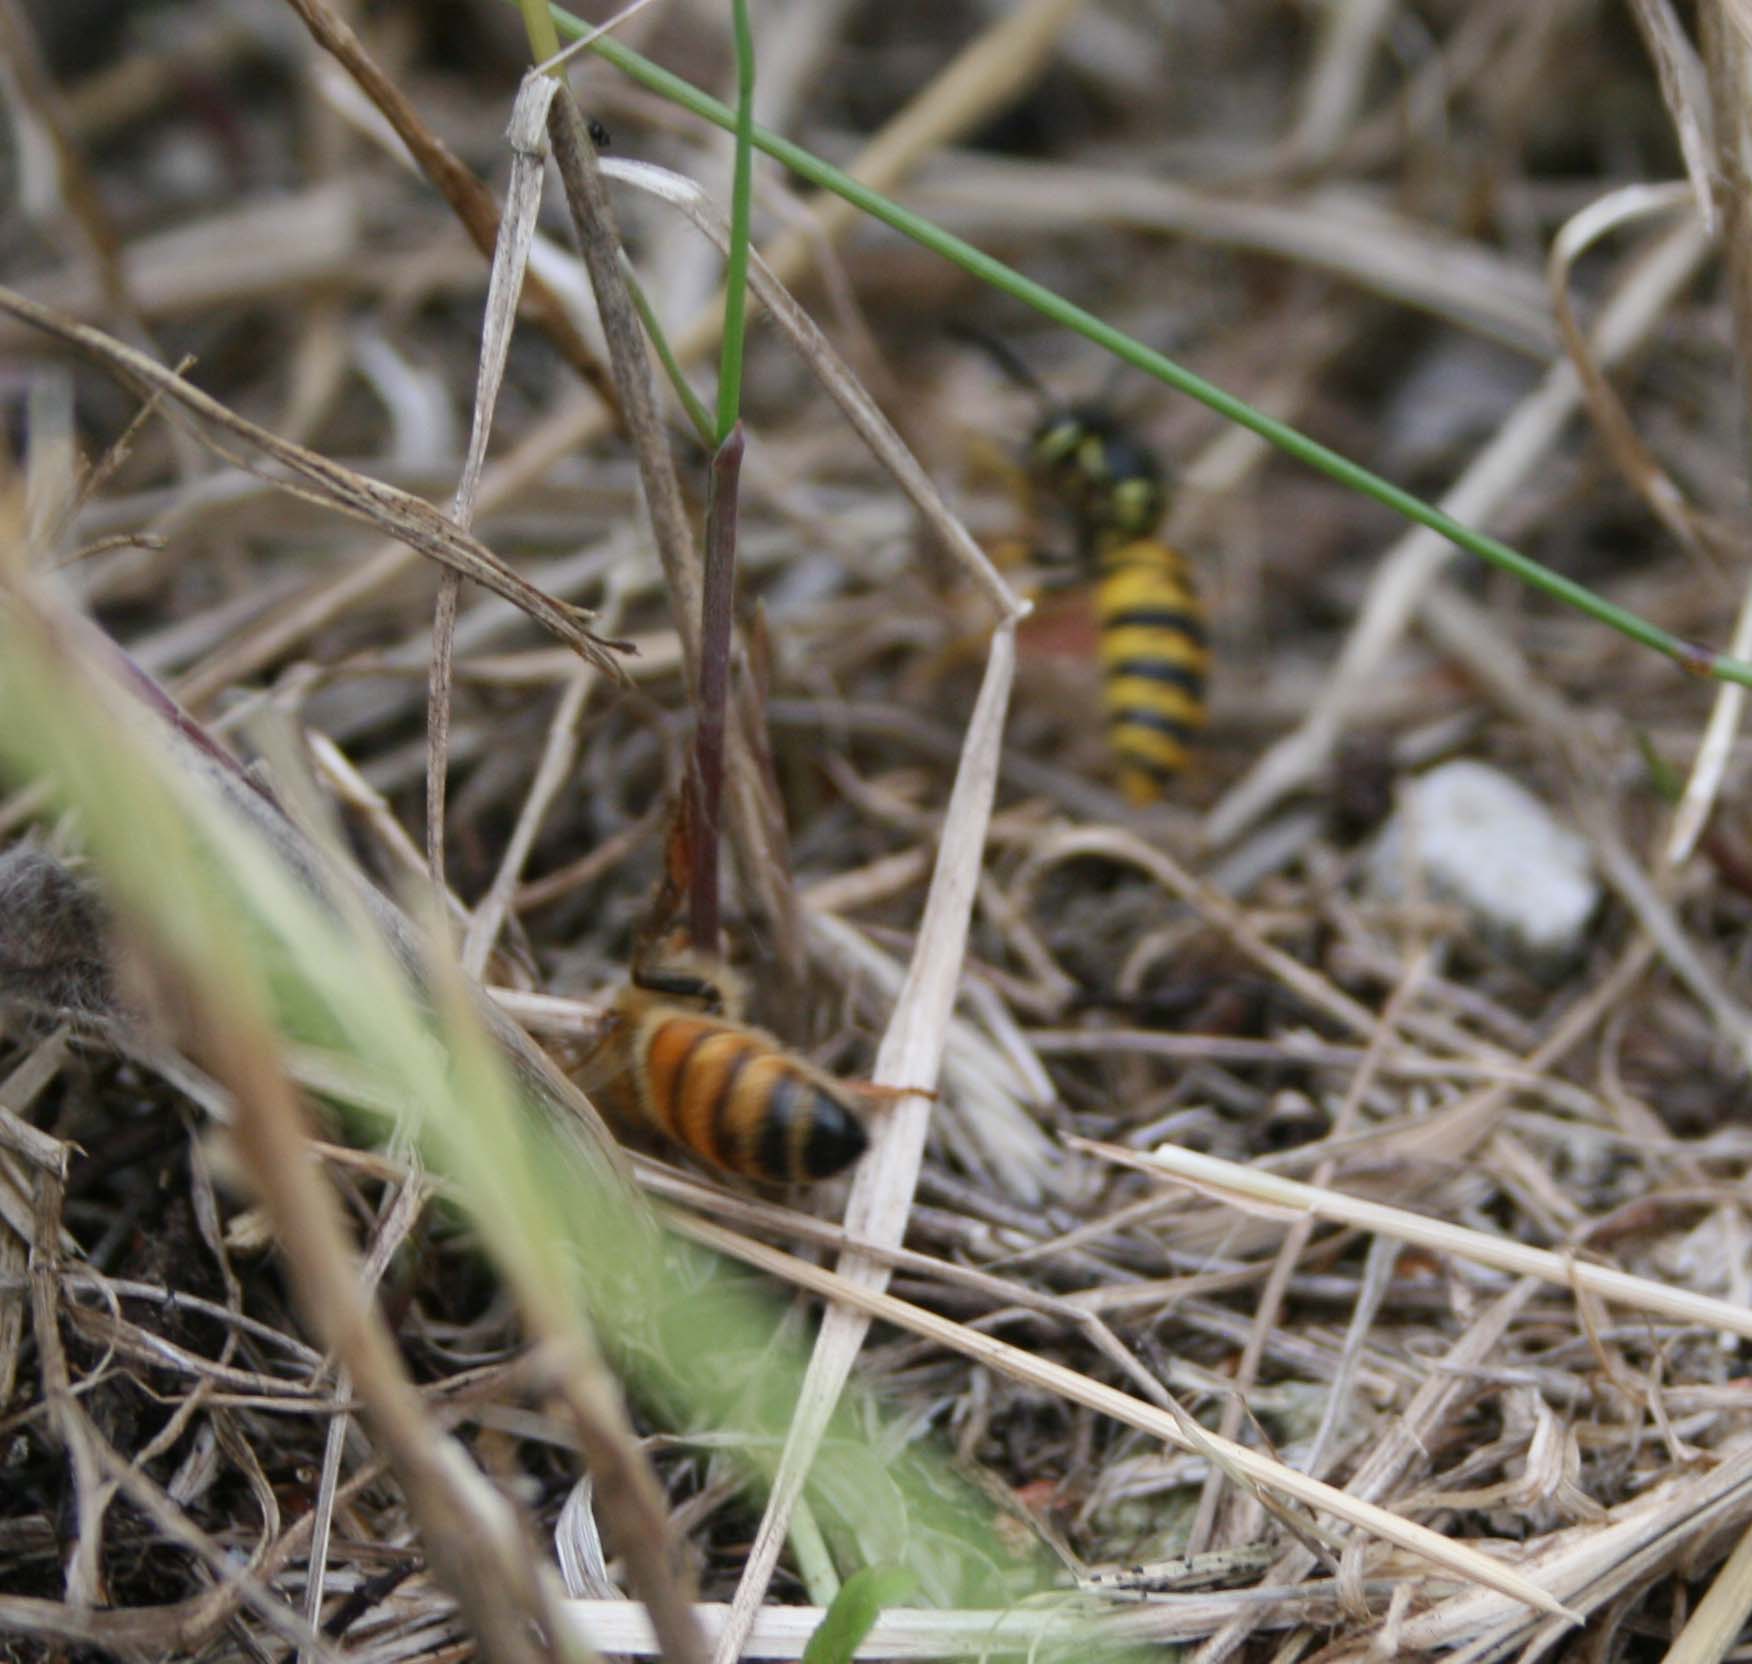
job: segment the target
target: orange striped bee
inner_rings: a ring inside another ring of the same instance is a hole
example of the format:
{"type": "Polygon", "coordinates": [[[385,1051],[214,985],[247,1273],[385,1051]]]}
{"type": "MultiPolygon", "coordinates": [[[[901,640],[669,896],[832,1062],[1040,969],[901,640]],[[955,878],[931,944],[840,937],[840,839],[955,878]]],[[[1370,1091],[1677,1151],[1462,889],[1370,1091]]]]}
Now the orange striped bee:
{"type": "Polygon", "coordinates": [[[580,1072],[586,1088],[608,1112],[652,1125],[711,1165],[746,1178],[773,1183],[807,1182],[831,1177],[856,1161],[868,1144],[865,1130],[850,1106],[855,1098],[893,1096],[885,1088],[837,1080],[788,1050],[772,1035],[741,1022],[741,987],[725,966],[690,953],[666,964],[635,965],[580,1072]]]}

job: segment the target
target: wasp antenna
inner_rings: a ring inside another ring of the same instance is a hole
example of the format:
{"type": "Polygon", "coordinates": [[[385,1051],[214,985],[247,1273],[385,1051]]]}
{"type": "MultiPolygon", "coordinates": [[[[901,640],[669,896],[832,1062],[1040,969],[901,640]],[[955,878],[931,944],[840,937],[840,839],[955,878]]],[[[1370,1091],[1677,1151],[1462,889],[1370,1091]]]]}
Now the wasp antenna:
{"type": "Polygon", "coordinates": [[[1056,403],[1047,387],[1015,350],[1003,339],[973,325],[953,324],[949,326],[949,335],[983,352],[1010,381],[1035,395],[1045,407],[1056,403]]]}
{"type": "Polygon", "coordinates": [[[1116,407],[1118,401],[1118,391],[1127,371],[1130,367],[1122,360],[1116,358],[1111,361],[1103,377],[1099,391],[1093,403],[1104,408],[1116,407]]]}

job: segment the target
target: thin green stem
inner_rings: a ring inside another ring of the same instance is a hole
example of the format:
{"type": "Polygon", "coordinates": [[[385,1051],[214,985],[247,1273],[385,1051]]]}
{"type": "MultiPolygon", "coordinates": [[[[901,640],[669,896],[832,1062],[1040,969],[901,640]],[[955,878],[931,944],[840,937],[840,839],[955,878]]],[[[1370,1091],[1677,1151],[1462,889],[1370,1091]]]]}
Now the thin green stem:
{"type": "MultiPolygon", "coordinates": [[[[1199,401],[1342,485],[1366,495],[1565,604],[1672,659],[1688,672],[1752,686],[1752,664],[1673,635],[1605,600],[1500,541],[1465,526],[1419,498],[1247,404],[959,238],[935,226],[787,140],[758,126],[752,128],[751,143],[804,179],[851,202],[865,212],[1063,326],[1072,329],[1134,367],[1199,401]]],[[[721,127],[734,132],[738,118],[728,107],[605,35],[590,47],[642,86],[721,127]]],[[[588,27],[558,5],[549,7],[561,32],[577,39],[588,27]]]]}
{"type": "Polygon", "coordinates": [[[725,283],[725,309],[717,403],[717,440],[724,443],[739,417],[745,335],[753,140],[753,95],[755,79],[755,56],[746,0],[732,0],[737,73],[737,105],[733,122],[736,139],[732,192],[731,227],[725,283]]]}
{"type": "Polygon", "coordinates": [[[1668,763],[1658,750],[1647,731],[1639,728],[1633,731],[1633,739],[1644,763],[1650,786],[1663,803],[1669,806],[1677,805],[1683,796],[1685,785],[1684,777],[1668,763]]]}
{"type": "MultiPolygon", "coordinates": [[[[517,0],[522,16],[534,63],[543,63],[556,56],[560,49],[556,20],[551,8],[543,4],[541,0],[517,0]]],[[[555,68],[548,73],[563,78],[563,69],[555,68]]]]}
{"type": "Polygon", "coordinates": [[[713,450],[718,443],[711,413],[688,382],[652,304],[637,277],[631,262],[622,249],[620,257],[621,270],[635,309],[677,396],[704,447],[713,450]]]}

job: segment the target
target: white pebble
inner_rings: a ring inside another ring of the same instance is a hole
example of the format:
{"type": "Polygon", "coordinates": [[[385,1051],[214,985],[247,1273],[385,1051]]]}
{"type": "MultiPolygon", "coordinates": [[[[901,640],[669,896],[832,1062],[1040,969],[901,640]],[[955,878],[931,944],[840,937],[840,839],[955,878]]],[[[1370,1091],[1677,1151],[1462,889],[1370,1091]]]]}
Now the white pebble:
{"type": "Polygon", "coordinates": [[[1461,759],[1430,771],[1403,786],[1398,810],[1384,829],[1368,864],[1370,888],[1384,899],[1402,900],[1421,884],[1429,896],[1457,904],[1468,912],[1481,934],[1532,961],[1534,969],[1550,972],[1574,955],[1601,893],[1584,839],[1558,822],[1540,801],[1509,777],[1480,762],[1461,759]]]}

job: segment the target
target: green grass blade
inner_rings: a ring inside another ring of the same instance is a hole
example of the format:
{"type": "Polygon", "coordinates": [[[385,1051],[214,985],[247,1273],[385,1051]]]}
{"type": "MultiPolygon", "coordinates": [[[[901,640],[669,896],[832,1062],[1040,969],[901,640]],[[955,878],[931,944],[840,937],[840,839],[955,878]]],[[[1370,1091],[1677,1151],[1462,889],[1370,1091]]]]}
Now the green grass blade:
{"type": "MultiPolygon", "coordinates": [[[[559,39],[550,9],[542,4],[542,0],[517,0],[530,46],[533,63],[540,64],[554,57],[560,49],[559,39]]],[[[548,73],[563,76],[563,70],[557,69],[548,73]]]]}
{"type": "Polygon", "coordinates": [[[1669,806],[1677,805],[1684,796],[1685,778],[1660,754],[1648,732],[1641,728],[1634,730],[1633,739],[1646,769],[1649,785],[1659,799],[1669,806]]]}
{"type": "Polygon", "coordinates": [[[746,0],[732,0],[737,72],[737,105],[733,121],[736,140],[733,177],[730,242],[725,281],[725,311],[717,405],[717,442],[725,442],[739,417],[745,335],[753,140],[754,47],[746,0]]]}
{"type": "Polygon", "coordinates": [[[714,449],[718,442],[711,413],[689,383],[645,290],[623,249],[621,257],[621,267],[635,309],[675,392],[702,444],[708,450],[714,449]]]}
{"type": "MultiPolygon", "coordinates": [[[[787,140],[756,125],[752,128],[751,143],[804,179],[850,201],[861,210],[1147,374],[1192,397],[1346,487],[1366,495],[1587,616],[1672,659],[1688,672],[1752,686],[1752,664],[1680,638],[1617,606],[1496,539],[1465,526],[1433,506],[1237,398],[954,235],[939,228],[787,140]]],[[[725,129],[735,131],[737,116],[727,106],[605,35],[590,47],[642,86],[725,129]]],[[[549,6],[559,32],[578,39],[589,27],[558,5],[549,6]]]]}

